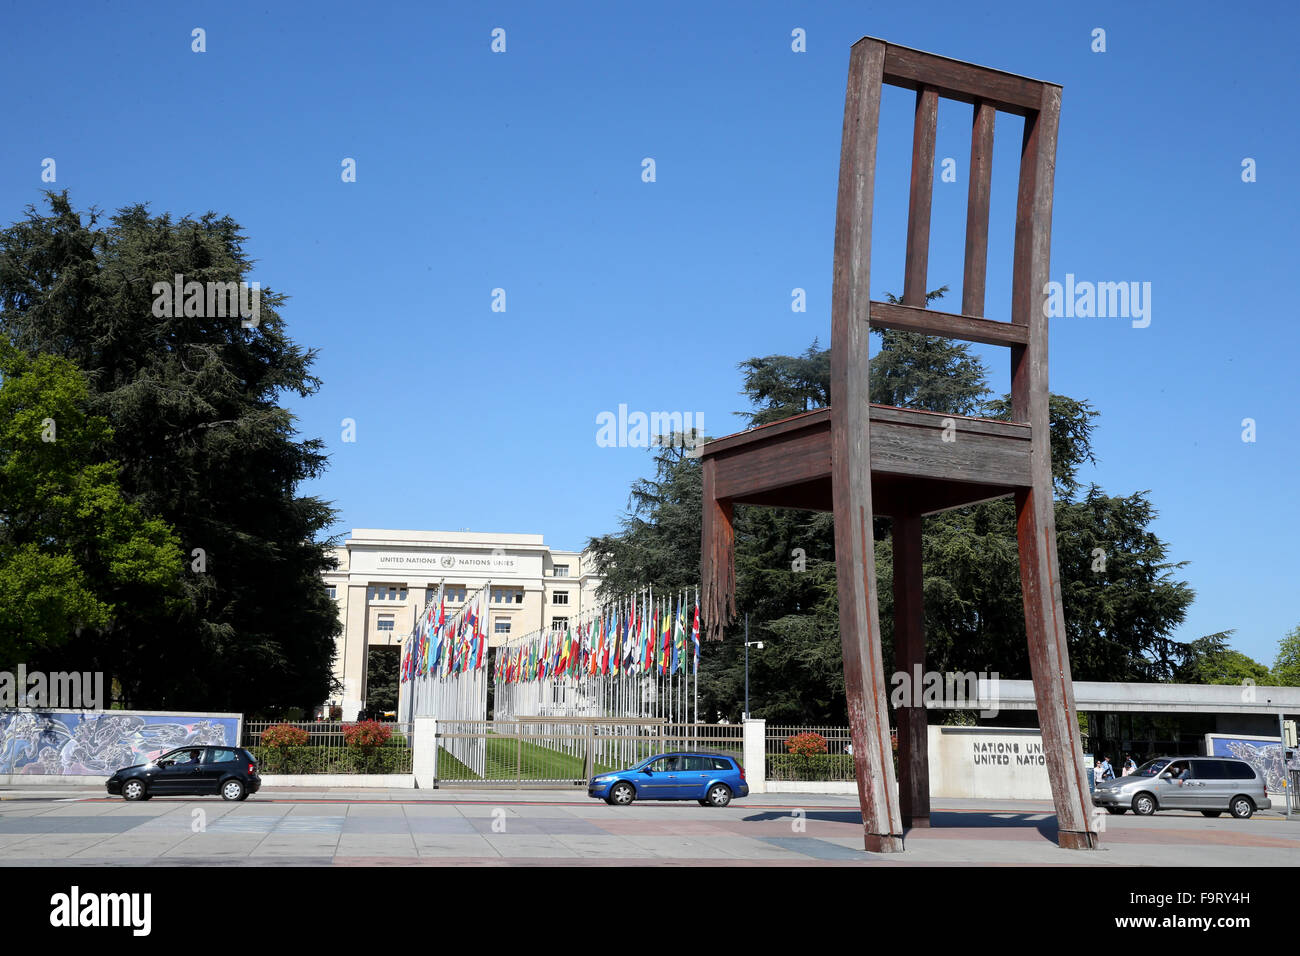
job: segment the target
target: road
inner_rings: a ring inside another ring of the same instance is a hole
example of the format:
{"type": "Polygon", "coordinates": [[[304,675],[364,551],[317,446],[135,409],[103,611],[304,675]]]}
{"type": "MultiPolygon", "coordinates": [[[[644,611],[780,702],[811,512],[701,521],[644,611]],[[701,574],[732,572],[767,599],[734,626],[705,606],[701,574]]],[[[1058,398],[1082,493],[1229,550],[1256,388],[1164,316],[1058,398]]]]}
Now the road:
{"type": "Polygon", "coordinates": [[[784,794],[752,796],[723,809],[699,807],[696,803],[640,803],[618,809],[587,798],[580,791],[402,790],[310,790],[270,787],[238,804],[216,798],[163,798],[134,804],[93,791],[27,787],[0,789],[0,865],[256,865],[559,865],[592,866],[771,865],[786,866],[1039,865],[1300,866],[1300,824],[1268,812],[1245,821],[1170,811],[1150,817],[1105,816],[1100,851],[1066,851],[1055,847],[1056,821],[1049,802],[938,800],[930,828],[909,830],[904,854],[873,855],[861,850],[861,823],[854,796],[784,794]]]}

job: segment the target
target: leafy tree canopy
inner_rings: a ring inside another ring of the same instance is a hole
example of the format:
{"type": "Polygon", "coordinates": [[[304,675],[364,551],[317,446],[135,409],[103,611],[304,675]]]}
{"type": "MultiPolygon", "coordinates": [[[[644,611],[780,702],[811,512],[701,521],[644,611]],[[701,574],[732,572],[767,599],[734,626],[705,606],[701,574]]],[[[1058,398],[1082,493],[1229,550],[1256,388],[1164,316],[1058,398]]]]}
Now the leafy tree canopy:
{"type": "Polygon", "coordinates": [[[285,393],[308,396],[321,384],[311,372],[314,355],[289,339],[279,312],[286,298],[263,285],[255,322],[203,306],[167,308],[157,290],[174,282],[239,283],[249,280],[252,267],[238,223],[214,213],[176,219],[133,204],[105,221],[98,211],[76,212],[65,193],[47,193],[46,210],[29,207],[25,217],[0,233],[0,337],[27,356],[59,356],[81,372],[89,387],[88,414],[107,420],[107,457],[119,463],[122,494],[129,503],[174,529],[188,562],[180,578],[185,603],[179,612],[151,603],[115,607],[107,622],[79,629],[46,666],[103,670],[115,676],[124,702],[141,707],[258,711],[315,706],[330,693],[337,612],[319,576],[333,562],[319,534],[332,522],[333,509],[318,499],[296,494],[297,483],[320,474],[327,462],[321,440],[297,438],[293,417],[280,403],[285,393]]]}

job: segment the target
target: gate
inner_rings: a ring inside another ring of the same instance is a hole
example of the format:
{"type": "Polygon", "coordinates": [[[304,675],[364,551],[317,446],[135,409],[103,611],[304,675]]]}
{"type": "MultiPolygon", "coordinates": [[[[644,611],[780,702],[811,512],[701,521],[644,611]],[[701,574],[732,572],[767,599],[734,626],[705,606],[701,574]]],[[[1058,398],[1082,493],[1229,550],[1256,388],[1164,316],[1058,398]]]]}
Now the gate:
{"type": "Polygon", "coordinates": [[[654,755],[677,750],[697,750],[725,753],[740,760],[743,750],[743,727],[738,724],[670,724],[662,718],[524,716],[492,721],[438,721],[433,787],[532,786],[552,788],[559,786],[585,787],[592,775],[624,769],[654,755]],[[455,755],[474,754],[481,758],[481,766],[473,766],[455,755]]]}

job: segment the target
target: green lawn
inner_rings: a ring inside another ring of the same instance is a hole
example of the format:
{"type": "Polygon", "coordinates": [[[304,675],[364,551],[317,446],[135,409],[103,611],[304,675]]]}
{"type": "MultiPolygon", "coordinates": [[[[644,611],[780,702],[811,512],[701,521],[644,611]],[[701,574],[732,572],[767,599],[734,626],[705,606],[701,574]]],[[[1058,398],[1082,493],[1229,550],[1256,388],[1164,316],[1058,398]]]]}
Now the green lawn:
{"type": "MultiPolygon", "coordinates": [[[[438,778],[449,781],[478,780],[572,781],[585,779],[583,758],[528,741],[520,742],[517,738],[490,734],[486,738],[485,771],[481,778],[440,746],[438,778]]],[[[635,755],[628,759],[612,758],[618,762],[595,761],[593,772],[602,773],[623,769],[647,757],[663,752],[664,746],[659,742],[644,740],[636,742],[635,755]]],[[[740,750],[706,745],[700,749],[732,753],[739,759],[740,750]]]]}

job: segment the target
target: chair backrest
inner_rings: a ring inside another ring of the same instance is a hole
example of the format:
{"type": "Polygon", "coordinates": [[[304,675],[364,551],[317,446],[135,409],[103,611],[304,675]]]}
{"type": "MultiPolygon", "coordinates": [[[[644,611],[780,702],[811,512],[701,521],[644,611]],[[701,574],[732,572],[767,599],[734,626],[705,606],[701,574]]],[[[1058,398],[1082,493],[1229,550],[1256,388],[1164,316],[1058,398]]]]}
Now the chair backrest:
{"type": "Polygon", "coordinates": [[[902,47],[874,38],[864,38],[852,47],[842,146],[835,251],[835,287],[833,295],[832,376],[833,403],[865,399],[868,329],[898,329],[1011,348],[1013,420],[1047,428],[1047,302],[1054,165],[1061,94],[1059,86],[902,47]],[[916,91],[903,297],[900,304],[869,300],[871,218],[881,90],[883,83],[916,91]],[[925,308],[938,103],[940,97],[973,104],[961,315],[925,308]],[[994,125],[998,111],[1024,116],[1016,216],[1010,322],[991,320],[984,316],[994,125]]]}

